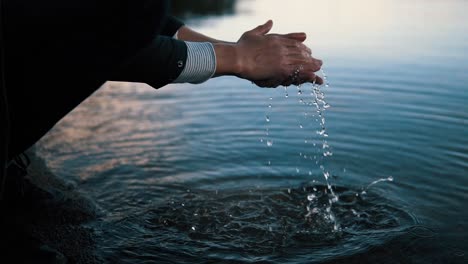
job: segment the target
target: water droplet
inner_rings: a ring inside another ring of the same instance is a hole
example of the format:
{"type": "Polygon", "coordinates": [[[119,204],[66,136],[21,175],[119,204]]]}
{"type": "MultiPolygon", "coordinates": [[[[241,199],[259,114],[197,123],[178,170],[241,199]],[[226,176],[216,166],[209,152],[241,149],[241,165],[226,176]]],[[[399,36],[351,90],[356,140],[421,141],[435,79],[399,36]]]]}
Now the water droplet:
{"type": "Polygon", "coordinates": [[[269,116],[266,116],[266,122],[270,122],[270,120],[269,116]]]}
{"type": "Polygon", "coordinates": [[[300,123],[299,126],[302,130],[303,126],[302,123],[301,125],[300,123]]]}
{"type": "Polygon", "coordinates": [[[271,147],[273,145],[273,141],[271,140],[267,140],[267,146],[271,147]]]}
{"type": "Polygon", "coordinates": [[[272,105],[270,104],[269,103],[268,108],[272,108],[272,105]]]}
{"type": "Polygon", "coordinates": [[[312,201],[317,197],[313,194],[309,194],[307,197],[308,201],[312,201]]]}
{"type": "Polygon", "coordinates": [[[312,174],[312,172],[310,171],[308,173],[310,177],[312,174]]]}
{"type": "Polygon", "coordinates": [[[268,161],[268,165],[271,165],[271,161],[268,161]]]}
{"type": "Polygon", "coordinates": [[[289,194],[291,193],[291,189],[289,187],[287,190],[289,194]]]}
{"type": "Polygon", "coordinates": [[[393,181],[394,180],[393,176],[390,176],[386,179],[389,181],[393,181]]]}
{"type": "Polygon", "coordinates": [[[297,167],[296,169],[296,173],[299,173],[300,171],[297,167]]]}
{"type": "Polygon", "coordinates": [[[272,232],[272,228],[273,227],[269,226],[269,231],[272,232]]]}
{"type": "Polygon", "coordinates": [[[285,98],[288,98],[288,93],[286,93],[285,96],[285,98]]]}
{"type": "Polygon", "coordinates": [[[453,252],[454,256],[459,257],[463,257],[465,256],[465,252],[458,248],[455,248],[453,252]]]}
{"type": "Polygon", "coordinates": [[[263,142],[264,141],[262,137],[260,140],[260,142],[263,142]]]}

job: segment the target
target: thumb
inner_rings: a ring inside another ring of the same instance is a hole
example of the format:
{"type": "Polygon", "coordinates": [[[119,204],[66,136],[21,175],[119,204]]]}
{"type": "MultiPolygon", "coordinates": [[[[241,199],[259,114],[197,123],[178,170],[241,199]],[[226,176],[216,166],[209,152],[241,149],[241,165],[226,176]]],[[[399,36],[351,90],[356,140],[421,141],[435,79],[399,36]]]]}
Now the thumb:
{"type": "Polygon", "coordinates": [[[257,26],[257,27],[249,31],[248,32],[248,33],[256,35],[264,35],[268,33],[271,29],[273,25],[273,21],[272,20],[268,20],[265,24],[257,26]]]}

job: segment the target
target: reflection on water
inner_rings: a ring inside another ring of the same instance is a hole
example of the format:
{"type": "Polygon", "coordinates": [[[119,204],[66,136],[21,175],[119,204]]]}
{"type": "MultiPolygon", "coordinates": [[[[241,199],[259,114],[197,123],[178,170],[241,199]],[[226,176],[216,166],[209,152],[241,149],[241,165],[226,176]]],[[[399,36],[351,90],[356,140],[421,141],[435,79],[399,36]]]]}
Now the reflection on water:
{"type": "Polygon", "coordinates": [[[97,202],[103,210],[104,217],[88,225],[97,232],[98,253],[109,260],[124,259],[136,264],[151,260],[194,263],[199,260],[295,262],[374,263],[466,263],[468,218],[466,206],[468,189],[468,89],[468,21],[466,1],[421,1],[385,0],[360,2],[332,0],[328,1],[292,0],[286,4],[280,0],[236,1],[234,15],[198,19],[195,28],[209,35],[228,40],[237,39],[242,32],[273,18],[275,32],[306,31],[309,45],[316,56],[324,60],[331,87],[325,91],[331,108],[327,109],[327,144],[333,148],[333,155],[323,161],[339,193],[335,214],[342,227],[349,227],[339,232],[328,232],[331,228],[319,205],[327,195],[323,195],[323,172],[312,157],[323,155],[320,141],[315,140],[318,123],[313,118],[303,119],[304,106],[298,102],[306,97],[290,90],[286,99],[284,89],[258,89],[249,82],[230,77],[217,78],[200,85],[170,85],[156,91],[146,85],[122,83],[108,83],[57,125],[38,144],[39,152],[56,174],[76,183],[79,189],[97,202]],[[391,176],[396,180],[390,184],[380,183],[365,189],[371,183],[391,176]],[[265,119],[268,114],[269,136],[265,137],[265,119]],[[317,185],[319,194],[309,190],[317,185]],[[266,139],[274,143],[269,148],[266,139]]]}

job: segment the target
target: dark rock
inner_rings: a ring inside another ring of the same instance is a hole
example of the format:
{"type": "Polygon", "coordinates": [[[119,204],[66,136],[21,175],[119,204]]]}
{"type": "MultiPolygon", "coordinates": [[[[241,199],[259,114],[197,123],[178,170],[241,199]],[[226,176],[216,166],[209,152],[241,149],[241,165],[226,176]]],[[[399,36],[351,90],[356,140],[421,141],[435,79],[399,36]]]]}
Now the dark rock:
{"type": "Polygon", "coordinates": [[[94,253],[93,229],[87,228],[83,225],[97,218],[98,212],[97,206],[77,190],[51,173],[43,160],[35,155],[34,150],[30,150],[26,153],[30,157],[31,163],[27,169],[27,173],[22,180],[15,172],[8,176],[19,177],[14,179],[9,178],[6,187],[8,191],[6,198],[0,205],[0,231],[1,235],[0,244],[0,263],[10,263],[4,260],[14,260],[11,263],[95,263],[99,262],[94,253]]]}

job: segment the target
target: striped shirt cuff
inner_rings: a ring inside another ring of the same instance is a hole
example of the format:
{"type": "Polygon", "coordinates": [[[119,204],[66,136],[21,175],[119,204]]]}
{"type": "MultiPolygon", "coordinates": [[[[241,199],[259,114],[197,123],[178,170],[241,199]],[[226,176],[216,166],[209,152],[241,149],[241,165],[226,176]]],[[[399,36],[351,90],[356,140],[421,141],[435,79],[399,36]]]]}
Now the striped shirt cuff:
{"type": "Polygon", "coordinates": [[[185,42],[187,46],[187,58],[186,62],[185,67],[181,73],[178,77],[173,83],[191,83],[196,84],[204,82],[211,78],[214,74],[216,70],[216,57],[213,45],[208,42],[185,42]]]}

